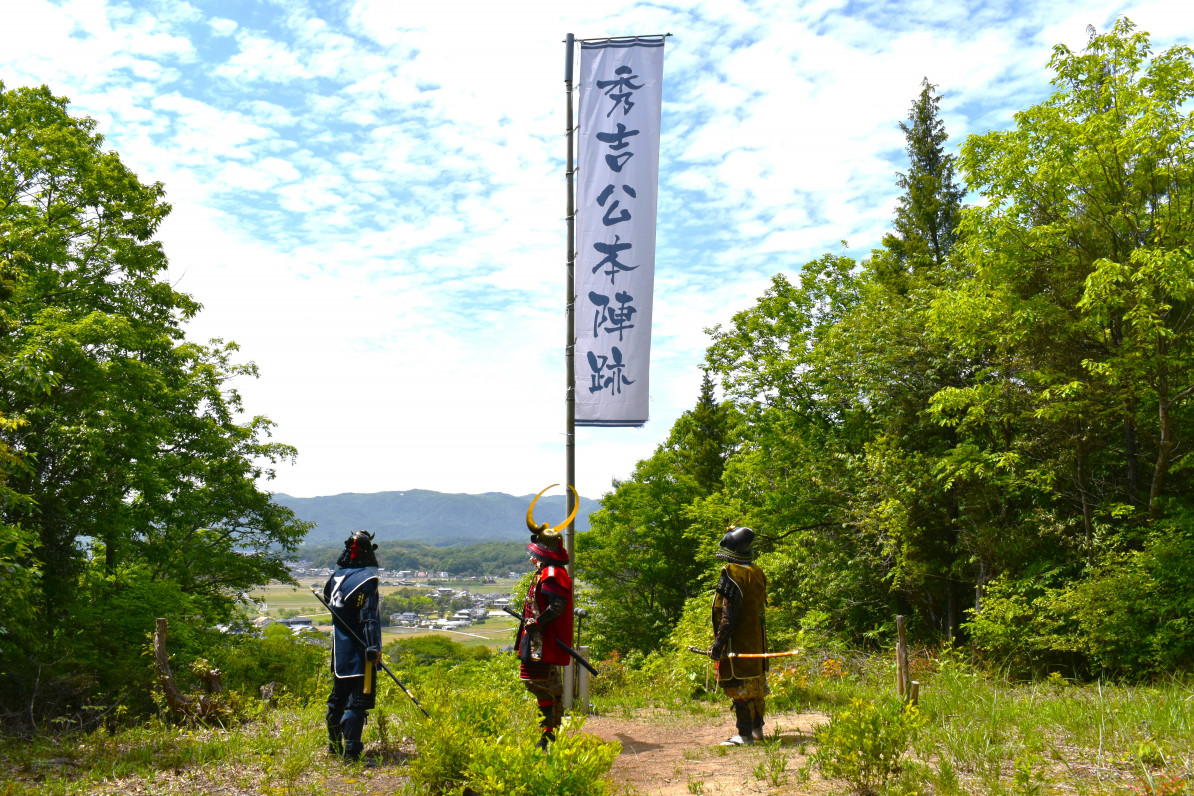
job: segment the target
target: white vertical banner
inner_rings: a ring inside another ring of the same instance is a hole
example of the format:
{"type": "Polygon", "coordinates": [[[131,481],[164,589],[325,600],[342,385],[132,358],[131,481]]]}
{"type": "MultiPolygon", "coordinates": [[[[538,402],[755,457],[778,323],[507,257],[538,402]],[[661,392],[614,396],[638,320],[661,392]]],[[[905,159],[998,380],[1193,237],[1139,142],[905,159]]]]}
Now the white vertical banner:
{"type": "Polygon", "coordinates": [[[658,38],[581,42],[578,118],[576,274],[575,319],[576,340],[575,377],[577,426],[642,426],[649,417],[649,370],[655,254],[664,39],[658,38]]]}

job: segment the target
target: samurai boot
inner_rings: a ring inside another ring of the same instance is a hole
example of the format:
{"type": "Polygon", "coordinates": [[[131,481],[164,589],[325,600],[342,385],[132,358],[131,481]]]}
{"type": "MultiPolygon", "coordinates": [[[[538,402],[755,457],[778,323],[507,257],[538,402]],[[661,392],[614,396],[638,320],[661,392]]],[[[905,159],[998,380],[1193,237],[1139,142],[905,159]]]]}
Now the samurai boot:
{"type": "Polygon", "coordinates": [[[359,759],[364,748],[361,738],[367,711],[350,708],[345,710],[340,723],[340,727],[343,735],[343,758],[347,761],[355,761],[359,759]]]}
{"type": "Polygon", "coordinates": [[[722,746],[752,745],[756,739],[753,735],[749,701],[734,700],[732,704],[735,715],[737,734],[721,743],[722,746]]]}
{"type": "Polygon", "coordinates": [[[328,747],[329,754],[337,756],[343,756],[343,732],[340,725],[343,714],[343,704],[339,695],[335,689],[328,701],[328,708],[325,717],[329,742],[328,747]]]}
{"type": "Polygon", "coordinates": [[[765,735],[763,729],[764,723],[762,712],[759,706],[762,701],[758,700],[752,712],[752,727],[751,734],[754,740],[760,741],[764,739],[765,735]]]}
{"type": "Polygon", "coordinates": [[[543,715],[540,725],[542,732],[541,739],[536,743],[537,748],[545,751],[549,743],[555,740],[554,728],[555,730],[554,702],[549,702],[545,704],[541,702],[539,705],[540,710],[543,715]]]}
{"type": "Polygon", "coordinates": [[[344,756],[344,744],[343,735],[338,725],[334,727],[329,726],[329,736],[328,753],[335,756],[344,756]]]}

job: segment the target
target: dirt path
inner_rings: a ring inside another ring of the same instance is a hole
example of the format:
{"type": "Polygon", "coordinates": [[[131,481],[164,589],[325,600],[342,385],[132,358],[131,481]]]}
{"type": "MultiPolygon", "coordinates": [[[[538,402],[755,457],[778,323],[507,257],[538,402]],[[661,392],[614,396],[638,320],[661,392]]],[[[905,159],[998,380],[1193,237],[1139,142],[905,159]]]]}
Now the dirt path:
{"type": "Polygon", "coordinates": [[[784,794],[822,793],[829,789],[814,772],[809,782],[801,782],[797,772],[808,760],[801,750],[812,743],[813,727],[827,720],[821,713],[783,713],[769,716],[766,728],[769,742],[748,747],[721,747],[720,743],[733,733],[728,713],[718,717],[667,714],[621,718],[610,716],[591,716],[585,721],[584,731],[622,744],[624,749],[611,770],[612,781],[619,787],[629,786],[644,796],[670,796],[684,794],[735,794],[739,793],[784,794]],[[771,740],[778,728],[779,744],[771,740]]]}

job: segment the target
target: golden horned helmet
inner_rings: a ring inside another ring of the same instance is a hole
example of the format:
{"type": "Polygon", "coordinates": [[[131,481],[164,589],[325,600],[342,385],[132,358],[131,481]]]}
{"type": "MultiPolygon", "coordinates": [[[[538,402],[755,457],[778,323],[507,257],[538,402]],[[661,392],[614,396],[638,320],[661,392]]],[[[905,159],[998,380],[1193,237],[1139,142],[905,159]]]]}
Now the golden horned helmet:
{"type": "Polygon", "coordinates": [[[563,545],[563,541],[560,531],[571,523],[579,510],[579,497],[575,489],[569,484],[567,488],[572,492],[575,502],[571,514],[560,524],[553,526],[548,523],[536,524],[533,517],[534,505],[545,492],[558,484],[553,484],[539,492],[528,507],[526,518],[527,526],[531,533],[531,541],[527,546],[528,553],[546,563],[567,563],[568,557],[563,545]]]}

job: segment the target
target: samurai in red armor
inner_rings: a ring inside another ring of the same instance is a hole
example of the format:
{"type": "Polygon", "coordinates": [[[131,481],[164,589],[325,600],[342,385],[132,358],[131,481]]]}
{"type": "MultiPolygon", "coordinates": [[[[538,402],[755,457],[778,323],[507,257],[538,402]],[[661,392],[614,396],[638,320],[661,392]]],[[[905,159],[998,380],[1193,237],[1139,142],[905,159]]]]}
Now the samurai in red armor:
{"type": "Polygon", "coordinates": [[[532,537],[527,549],[536,570],[525,599],[517,641],[521,677],[527,689],[536,699],[542,715],[539,748],[545,750],[549,742],[555,739],[555,730],[561,723],[563,712],[563,686],[559,667],[570,663],[570,655],[556,640],[571,647],[573,640],[573,602],[572,581],[566,567],[569,561],[560,532],[575,516],[579,503],[565,522],[553,527],[547,524],[535,525],[533,518],[533,506],[546,489],[539,493],[528,508],[527,521],[532,537]]]}

